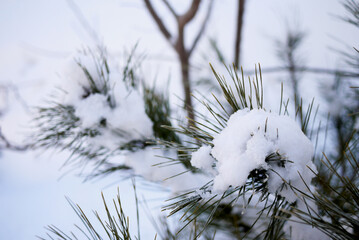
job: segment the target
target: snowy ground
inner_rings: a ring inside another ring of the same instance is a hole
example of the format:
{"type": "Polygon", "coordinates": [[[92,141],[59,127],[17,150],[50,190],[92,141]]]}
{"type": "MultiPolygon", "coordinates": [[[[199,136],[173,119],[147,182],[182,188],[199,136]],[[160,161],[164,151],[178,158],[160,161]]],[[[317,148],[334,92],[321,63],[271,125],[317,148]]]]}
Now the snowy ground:
{"type": "MultiPolygon", "coordinates": [[[[110,52],[121,57],[123,52],[132,48],[139,41],[139,50],[147,54],[147,60],[142,67],[148,82],[156,78],[161,85],[171,76],[171,89],[180,89],[177,65],[175,56],[156,28],[143,6],[142,1],[119,0],[108,0],[104,1],[86,0],[76,1],[82,14],[75,14],[74,9],[67,1],[27,0],[1,0],[0,5],[0,85],[8,87],[9,91],[0,95],[1,128],[3,132],[11,141],[21,144],[31,130],[29,126],[31,107],[44,100],[53,87],[61,82],[61,72],[64,63],[75,50],[84,46],[96,44],[99,40],[104,43],[110,52]],[[79,20],[79,15],[83,15],[92,28],[86,30],[79,20]],[[97,38],[88,33],[95,31],[97,38]]],[[[133,202],[132,186],[129,181],[120,183],[113,177],[93,183],[82,183],[82,179],[69,174],[59,180],[65,172],[59,170],[67,154],[30,152],[22,153],[3,151],[0,158],[0,239],[34,239],[35,235],[44,235],[44,226],[52,223],[69,231],[73,223],[79,222],[63,196],[69,196],[73,201],[79,203],[88,213],[92,209],[102,210],[100,192],[103,190],[108,199],[116,196],[118,184],[128,215],[135,217],[133,202]]],[[[242,49],[244,68],[250,68],[259,61],[263,68],[277,65],[274,55],[273,38],[281,36],[285,29],[284,19],[300,22],[302,29],[308,31],[308,36],[303,47],[303,55],[307,65],[313,65],[321,67],[335,67],[339,64],[333,52],[327,49],[334,46],[349,47],[357,44],[358,33],[352,32],[353,28],[341,22],[337,17],[343,14],[343,9],[336,0],[301,1],[273,0],[248,1],[242,49]],[[338,44],[342,39],[346,44],[338,44]]],[[[228,60],[232,58],[232,53],[235,12],[234,1],[224,0],[216,2],[207,36],[216,37],[228,60]]],[[[159,207],[166,194],[141,189],[141,194],[154,206],[159,207]]],[[[208,49],[207,38],[204,37],[193,60],[193,64],[203,66],[200,55],[208,49]]],[[[154,237],[154,231],[145,215],[142,215],[144,236],[154,237]]],[[[193,35],[203,16],[202,12],[193,27],[189,27],[189,40],[193,35]]],[[[186,9],[186,1],[172,1],[180,9],[186,9]]],[[[175,25],[169,14],[162,14],[170,27],[175,25]]],[[[278,82],[276,78],[269,76],[264,80],[270,83],[278,82]]],[[[317,93],[309,89],[305,93],[311,97],[317,93]]]]}

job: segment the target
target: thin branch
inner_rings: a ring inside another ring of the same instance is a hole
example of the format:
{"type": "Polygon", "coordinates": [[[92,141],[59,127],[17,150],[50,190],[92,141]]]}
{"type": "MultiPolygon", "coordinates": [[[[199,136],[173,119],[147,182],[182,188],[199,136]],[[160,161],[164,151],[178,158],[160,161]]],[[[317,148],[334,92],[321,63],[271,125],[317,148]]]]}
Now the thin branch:
{"type": "Polygon", "coordinates": [[[28,105],[19,92],[19,90],[17,86],[11,83],[3,83],[5,84],[0,84],[0,88],[1,94],[3,94],[5,97],[4,103],[5,102],[3,109],[1,109],[0,115],[2,115],[6,110],[9,106],[9,102],[8,97],[10,91],[12,91],[14,95],[15,99],[15,101],[18,101],[25,111],[29,113],[30,112],[29,107],[28,105]]]}
{"type": "Polygon", "coordinates": [[[67,2],[70,8],[74,14],[77,19],[80,23],[84,29],[95,42],[95,43],[100,44],[100,39],[98,35],[94,29],[92,28],[76,3],[72,0],[67,0],[67,2]]]}
{"type": "MultiPolygon", "coordinates": [[[[293,71],[300,72],[328,75],[338,75],[338,76],[351,78],[351,77],[355,78],[359,78],[359,73],[347,71],[343,71],[330,69],[317,67],[296,67],[293,71]]],[[[289,70],[289,67],[273,67],[269,68],[265,68],[260,71],[263,73],[274,73],[285,72],[289,70]]],[[[244,74],[248,75],[252,75],[256,72],[253,70],[244,71],[244,74]]]]}
{"type": "Polygon", "coordinates": [[[29,145],[23,145],[21,146],[15,145],[9,142],[9,141],[3,134],[1,130],[1,127],[0,129],[0,138],[4,144],[5,145],[0,145],[0,149],[4,149],[18,151],[24,151],[28,149],[29,147],[29,145]]]}
{"type": "Polygon", "coordinates": [[[205,18],[198,33],[197,34],[196,38],[195,38],[189,51],[188,54],[191,55],[191,54],[195,48],[200,39],[204,32],[210,17],[212,11],[214,0],[210,0],[205,18]]]}
{"type": "Polygon", "coordinates": [[[172,14],[173,14],[176,19],[178,19],[178,15],[175,11],[174,9],[167,0],[162,0],[172,14]]]}
{"type": "Polygon", "coordinates": [[[8,87],[8,89],[12,91],[15,96],[16,100],[20,103],[25,111],[29,113],[30,112],[29,107],[25,100],[21,95],[17,86],[13,84],[10,84],[6,87],[8,87]]]}
{"type": "Polygon", "coordinates": [[[239,68],[240,56],[240,51],[241,43],[243,28],[244,16],[245,4],[245,0],[238,0],[238,8],[237,23],[237,27],[235,45],[235,56],[234,63],[237,68],[239,68]]]}
{"type": "Polygon", "coordinates": [[[171,41],[172,36],[171,34],[167,29],[162,20],[158,15],[154,9],[150,0],[144,0],[146,7],[155,21],[161,32],[170,43],[171,41]]]}

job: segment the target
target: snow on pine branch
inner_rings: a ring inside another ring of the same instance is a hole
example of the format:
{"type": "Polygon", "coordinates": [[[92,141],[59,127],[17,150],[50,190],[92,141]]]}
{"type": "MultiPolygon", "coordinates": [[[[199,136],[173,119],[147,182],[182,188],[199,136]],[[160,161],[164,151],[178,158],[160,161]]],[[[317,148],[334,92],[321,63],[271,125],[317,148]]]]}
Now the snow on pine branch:
{"type": "Polygon", "coordinates": [[[35,141],[34,146],[45,148],[56,148],[70,150],[73,155],[73,162],[82,166],[88,159],[96,159],[95,164],[99,165],[112,155],[119,151],[132,151],[138,149],[143,149],[152,143],[148,141],[154,139],[153,122],[147,114],[145,101],[135,69],[130,56],[125,66],[119,67],[109,58],[104,50],[100,49],[95,51],[89,50],[81,52],[75,57],[76,61],[72,60],[63,73],[63,82],[59,90],[48,103],[46,107],[39,107],[35,118],[36,130],[34,137],[35,141]]]}
{"type": "MultiPolygon", "coordinates": [[[[184,132],[183,128],[174,130],[191,138],[194,145],[187,147],[190,162],[192,166],[199,169],[204,173],[212,178],[212,181],[197,192],[204,198],[210,198],[216,195],[220,196],[229,189],[235,189],[244,187],[248,190],[256,191],[263,190],[272,194],[278,194],[291,203],[295,202],[297,198],[292,188],[305,192],[313,177],[316,169],[312,161],[314,153],[313,145],[295,120],[286,115],[282,115],[264,109],[262,80],[259,67],[260,79],[257,72],[253,79],[244,80],[244,76],[237,73],[236,69],[227,69],[232,81],[227,81],[224,76],[221,76],[212,68],[224,96],[225,102],[220,102],[217,97],[214,97],[219,107],[214,106],[206,100],[202,102],[215,120],[209,118],[202,114],[197,116],[199,124],[184,132]],[[231,106],[232,112],[225,109],[226,104],[231,106]]],[[[310,118],[306,116],[306,122],[301,124],[308,125],[310,118]]],[[[304,114],[311,116],[308,112],[304,114]]]]}
{"type": "Polygon", "coordinates": [[[180,140],[174,132],[161,127],[164,125],[171,126],[169,101],[164,93],[158,93],[154,87],[149,88],[140,82],[131,55],[122,69],[113,63],[104,50],[94,51],[85,51],[75,56],[76,62],[71,61],[63,73],[64,78],[60,93],[54,96],[47,106],[38,108],[36,121],[35,147],[65,149],[71,151],[71,158],[65,162],[82,168],[91,161],[89,178],[126,170],[129,174],[139,176],[149,181],[158,182],[176,192],[198,187],[204,184],[203,176],[195,177],[187,168],[185,164],[172,163],[171,159],[177,158],[177,151],[156,145],[156,140],[175,142],[179,144],[180,140]],[[180,174],[181,181],[172,177],[180,174]],[[163,163],[168,166],[162,167],[163,163]],[[199,184],[193,185],[194,181],[199,184]]]}
{"type": "MultiPolygon", "coordinates": [[[[244,225],[250,228],[254,235],[264,234],[266,239],[278,239],[286,228],[293,228],[292,231],[297,233],[305,228],[307,233],[320,237],[324,237],[318,230],[297,226],[298,224],[290,224],[283,219],[291,218],[279,209],[288,209],[293,206],[297,206],[307,213],[309,211],[303,207],[302,195],[315,190],[311,183],[315,176],[316,168],[312,161],[314,153],[314,146],[296,121],[287,115],[282,115],[264,109],[262,79],[256,76],[245,81],[242,73],[240,78],[237,69],[227,69],[232,81],[228,81],[212,69],[223,93],[225,101],[221,101],[214,95],[215,103],[206,100],[200,100],[207,109],[209,114],[198,114],[196,125],[187,130],[182,127],[174,130],[186,136],[190,145],[186,147],[180,145],[174,147],[187,153],[191,165],[208,177],[208,181],[199,188],[171,199],[163,209],[170,210],[169,216],[179,212],[184,212],[183,218],[186,226],[193,221],[200,221],[202,215],[207,215],[204,228],[213,221],[217,223],[231,219],[231,217],[218,219],[214,217],[220,208],[229,208],[227,216],[239,217],[244,225]],[[264,223],[268,227],[267,231],[258,231],[264,223]],[[201,209],[192,213],[185,217],[186,213],[195,209],[201,209]]],[[[305,121],[300,124],[308,125],[312,108],[308,108],[305,121]]],[[[311,212],[318,213],[317,207],[312,205],[311,212]]],[[[292,239],[302,239],[296,237],[292,239]]]]}
{"type": "Polygon", "coordinates": [[[144,101],[139,90],[134,87],[130,84],[131,79],[124,79],[124,72],[113,64],[109,64],[104,52],[99,57],[84,55],[77,59],[77,65],[71,64],[70,72],[66,78],[66,83],[63,87],[65,94],[62,103],[73,106],[75,111],[74,113],[79,119],[81,129],[88,129],[101,127],[101,136],[106,136],[99,143],[110,149],[119,145],[135,140],[149,138],[153,136],[152,126],[152,122],[146,114],[144,101]],[[107,141],[102,141],[107,138],[114,141],[115,146],[111,146],[107,141]],[[110,134],[117,135],[111,138],[110,134]]]}
{"type": "Polygon", "coordinates": [[[267,184],[269,192],[273,194],[278,193],[290,202],[294,202],[297,198],[292,189],[288,186],[283,186],[284,182],[288,183],[304,192],[307,189],[303,182],[310,183],[314,175],[310,169],[315,171],[315,167],[312,162],[313,152],[313,147],[310,141],[301,130],[297,123],[288,116],[280,115],[260,109],[251,109],[246,108],[233,113],[227,122],[227,126],[212,140],[213,147],[205,145],[192,154],[191,162],[193,166],[201,169],[205,172],[213,176],[214,182],[211,191],[214,193],[223,192],[232,186],[243,186],[247,183],[248,176],[255,174],[255,171],[266,171],[263,181],[267,184]]]}

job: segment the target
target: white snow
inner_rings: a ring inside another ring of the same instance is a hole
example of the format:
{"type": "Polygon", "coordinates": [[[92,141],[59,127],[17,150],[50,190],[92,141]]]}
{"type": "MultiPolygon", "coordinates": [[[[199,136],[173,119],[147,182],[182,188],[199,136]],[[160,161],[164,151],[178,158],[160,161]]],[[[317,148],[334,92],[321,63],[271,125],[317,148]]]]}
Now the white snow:
{"type": "Polygon", "coordinates": [[[204,170],[208,173],[210,173],[213,175],[216,173],[213,167],[215,159],[210,155],[211,150],[212,150],[211,146],[205,145],[204,145],[195,152],[192,153],[191,164],[195,167],[204,170]]]}
{"type": "Polygon", "coordinates": [[[215,175],[213,189],[216,192],[222,192],[231,186],[242,186],[246,183],[248,176],[252,170],[259,169],[266,169],[268,174],[268,188],[271,193],[278,193],[284,197],[290,202],[294,202],[297,198],[290,188],[281,188],[284,180],[301,190],[306,191],[305,187],[300,176],[301,175],[307,184],[310,184],[313,174],[307,166],[311,167],[315,172],[315,168],[312,163],[313,149],[312,143],[304,134],[299,127],[296,122],[287,116],[279,116],[278,114],[259,109],[244,109],[238,111],[231,116],[227,123],[227,125],[218,135],[214,137],[212,150],[207,146],[203,147],[193,154],[192,163],[197,167],[209,170],[213,163],[218,174],[215,175]],[[285,167],[278,166],[278,163],[266,163],[266,157],[272,153],[277,153],[286,158],[285,167]],[[215,160],[211,160],[210,153],[215,160]]]}
{"type": "MultiPolygon", "coordinates": [[[[152,128],[152,122],[146,114],[145,109],[145,105],[142,97],[138,91],[134,90],[125,94],[119,95],[120,91],[116,91],[117,89],[116,87],[115,90],[116,106],[113,110],[107,117],[108,124],[112,127],[118,129],[124,130],[130,134],[129,139],[126,140],[132,140],[142,138],[147,138],[152,137],[153,133],[152,128]]],[[[124,85],[122,89],[124,91],[124,85]]],[[[120,84],[115,85],[119,86],[120,84]]]]}
{"type": "Polygon", "coordinates": [[[137,89],[127,86],[124,81],[121,69],[107,58],[110,71],[109,74],[105,73],[105,77],[101,76],[101,60],[92,58],[97,54],[88,54],[82,52],[72,58],[72,64],[67,64],[63,76],[64,80],[61,88],[65,93],[61,100],[62,104],[73,106],[75,110],[75,116],[80,119],[80,124],[79,129],[97,129],[100,134],[89,140],[89,143],[96,147],[105,147],[112,150],[119,146],[119,144],[138,139],[145,139],[153,137],[152,122],[146,114],[144,101],[140,93],[137,89]],[[91,89],[90,82],[83,70],[74,60],[74,59],[87,69],[100,92],[105,83],[110,90],[106,92],[94,93],[89,94],[88,90],[91,89]],[[106,123],[106,127],[100,125],[101,120],[106,123]]]}
{"type": "Polygon", "coordinates": [[[105,118],[111,111],[107,101],[107,97],[101,94],[96,93],[89,96],[81,101],[75,102],[75,115],[81,119],[83,129],[84,128],[88,128],[93,127],[93,126],[98,124],[102,118],[105,118]]]}
{"type": "Polygon", "coordinates": [[[67,58],[62,67],[60,76],[61,80],[60,88],[64,90],[66,94],[63,95],[61,101],[64,104],[72,104],[75,102],[80,101],[84,92],[84,87],[88,88],[89,84],[88,80],[84,72],[81,68],[76,62],[80,62],[84,67],[85,65],[91,76],[97,76],[96,67],[94,60],[90,56],[86,56],[83,54],[76,53],[78,54],[74,54],[67,58]]]}

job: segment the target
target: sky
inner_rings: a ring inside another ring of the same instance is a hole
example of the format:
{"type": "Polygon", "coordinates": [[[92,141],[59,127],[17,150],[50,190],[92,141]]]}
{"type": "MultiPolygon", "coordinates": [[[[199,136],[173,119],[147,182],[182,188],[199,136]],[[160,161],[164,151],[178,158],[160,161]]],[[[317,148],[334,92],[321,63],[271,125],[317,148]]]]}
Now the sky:
{"type": "MultiPolygon", "coordinates": [[[[12,142],[20,144],[27,140],[31,131],[31,115],[33,107],[41,104],[56,86],[61,83],[64,65],[70,61],[77,50],[87,46],[94,46],[100,42],[105,45],[109,52],[122,61],[124,53],[129,52],[137,42],[138,51],[146,56],[142,70],[147,81],[155,81],[160,85],[165,86],[170,76],[171,96],[182,95],[179,77],[179,69],[175,54],[160,33],[140,0],[77,0],[75,8],[71,1],[51,0],[0,0],[0,7],[0,112],[4,113],[0,117],[1,130],[12,142]],[[88,25],[84,26],[79,16],[83,17],[88,25]],[[8,87],[9,91],[5,95],[2,86],[8,87]]],[[[118,186],[130,216],[135,216],[131,181],[119,181],[116,175],[100,181],[83,183],[83,179],[71,172],[63,176],[68,171],[60,168],[68,153],[31,151],[25,153],[6,151],[2,151],[0,157],[0,239],[34,239],[36,235],[44,236],[44,225],[53,224],[69,231],[73,223],[78,221],[64,196],[68,196],[89,212],[93,209],[102,210],[100,194],[103,190],[108,199],[115,197],[118,186]]],[[[246,8],[242,48],[242,64],[245,69],[251,69],[257,62],[261,63],[262,68],[278,66],[279,62],[275,56],[274,40],[284,36],[286,26],[298,28],[306,32],[306,37],[302,49],[302,54],[305,64],[318,67],[335,68],[342,64],[333,48],[348,49],[358,45],[359,34],[349,25],[344,23],[338,18],[346,13],[338,0],[249,0],[246,8]]],[[[192,61],[193,66],[208,71],[208,63],[211,59],[202,60],[209,51],[208,38],[215,38],[229,63],[233,58],[234,35],[236,14],[236,0],[216,0],[206,33],[199,44],[192,61]]],[[[158,210],[168,193],[149,190],[142,186],[141,194],[158,210]]],[[[191,26],[186,29],[188,43],[192,40],[205,14],[206,0],[191,26]]],[[[154,1],[169,29],[173,30],[175,26],[174,21],[161,5],[161,1],[154,1]]],[[[147,217],[143,214],[143,232],[149,236],[154,236],[154,231],[147,217]]],[[[173,5],[180,12],[187,8],[189,1],[172,0],[173,5]]],[[[308,88],[307,97],[314,97],[317,93],[308,88]]],[[[273,83],[278,80],[268,75],[266,82],[273,83]]]]}

